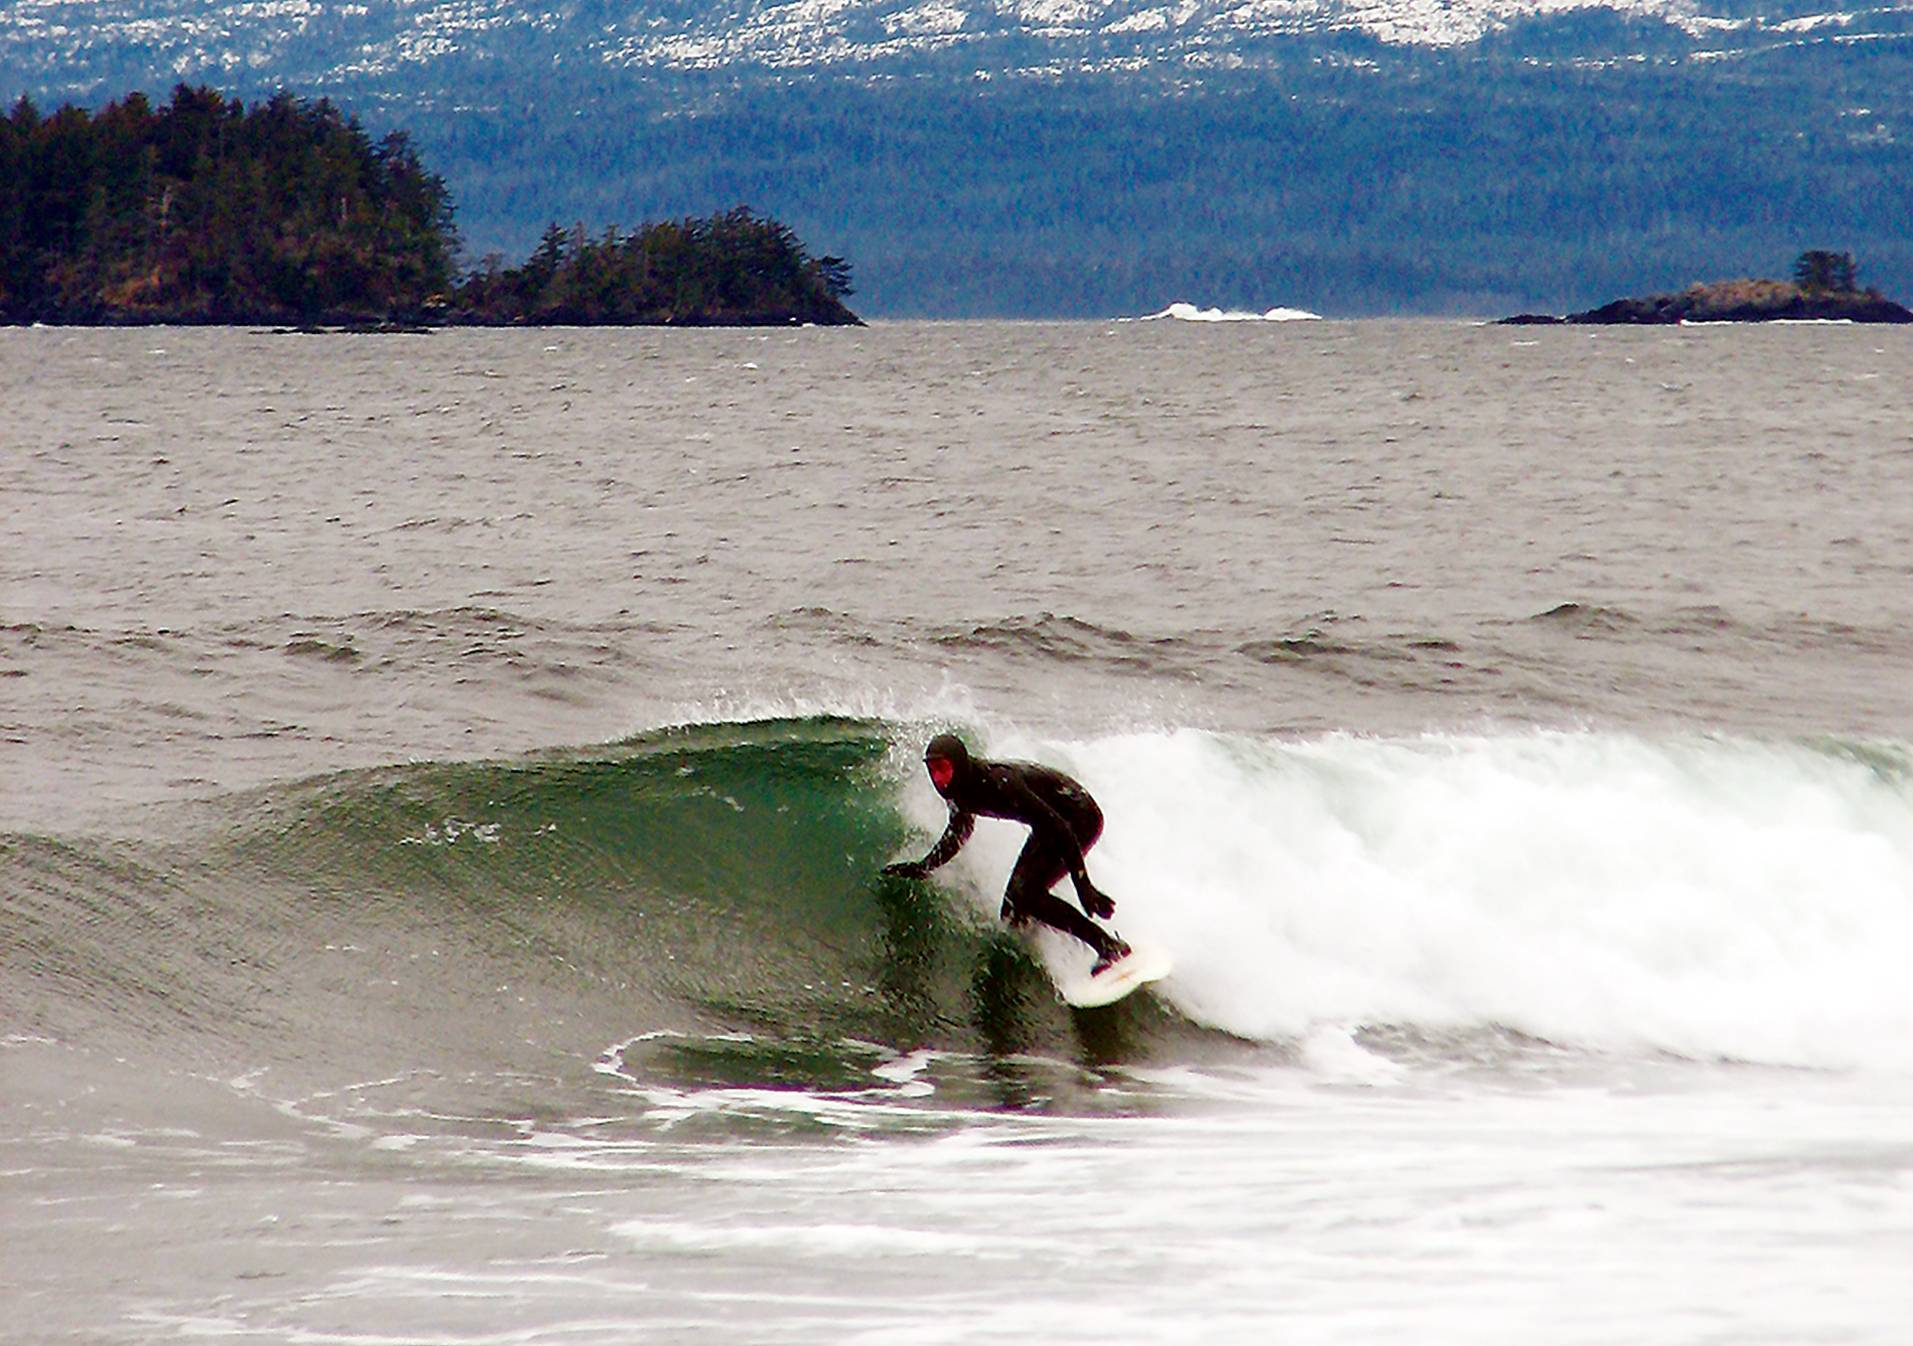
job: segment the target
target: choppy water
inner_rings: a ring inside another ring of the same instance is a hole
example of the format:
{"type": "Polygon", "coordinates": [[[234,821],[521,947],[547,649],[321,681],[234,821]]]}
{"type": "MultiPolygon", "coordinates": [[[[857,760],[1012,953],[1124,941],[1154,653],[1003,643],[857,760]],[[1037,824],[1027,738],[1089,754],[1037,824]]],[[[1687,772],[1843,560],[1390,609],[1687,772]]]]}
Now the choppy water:
{"type": "Polygon", "coordinates": [[[215,331],[0,331],[0,1216],[6,1340],[759,1341],[1898,1342],[1913,1306],[1913,605],[1913,350],[1905,333],[1831,327],[1521,332],[1446,324],[888,325],[856,332],[484,332],[323,338],[215,331]],[[939,825],[915,758],[925,734],[955,725],[987,751],[1055,761],[1087,781],[1110,818],[1091,865],[1128,932],[1170,947],[1177,974],[1113,1010],[1071,1013],[990,915],[1019,836],[991,824],[932,889],[872,877],[939,825]]]}

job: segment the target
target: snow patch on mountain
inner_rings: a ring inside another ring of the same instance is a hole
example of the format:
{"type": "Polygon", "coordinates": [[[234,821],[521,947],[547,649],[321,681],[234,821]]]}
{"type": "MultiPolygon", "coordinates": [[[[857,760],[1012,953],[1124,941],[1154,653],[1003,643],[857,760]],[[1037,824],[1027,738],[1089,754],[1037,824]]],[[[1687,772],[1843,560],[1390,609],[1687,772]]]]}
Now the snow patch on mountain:
{"type": "Polygon", "coordinates": [[[0,73],[44,72],[49,87],[73,87],[137,61],[186,79],[239,68],[268,69],[290,86],[426,66],[458,54],[516,62],[533,41],[543,61],[628,67],[709,68],[737,64],[772,69],[877,65],[955,49],[974,51],[978,73],[1025,67],[1031,42],[1049,48],[1036,64],[1055,71],[1125,68],[1164,60],[1201,68],[1241,63],[1258,40],[1348,32],[1400,47],[1457,47],[1526,20],[1600,10],[1662,23],[1714,45],[1753,32],[1780,41],[1853,41],[1882,31],[1902,38],[1913,0],[1859,11],[1815,11],[1798,0],[717,0],[565,0],[561,7],[538,8],[512,0],[13,0],[0,8],[0,73]]]}

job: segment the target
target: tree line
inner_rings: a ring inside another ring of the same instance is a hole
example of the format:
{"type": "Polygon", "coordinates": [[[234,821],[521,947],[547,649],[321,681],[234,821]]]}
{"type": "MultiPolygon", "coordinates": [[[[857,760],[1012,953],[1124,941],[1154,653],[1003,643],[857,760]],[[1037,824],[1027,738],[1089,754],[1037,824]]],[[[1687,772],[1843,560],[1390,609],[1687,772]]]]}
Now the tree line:
{"type": "Polygon", "coordinates": [[[453,202],[442,178],[425,168],[403,132],[375,139],[328,100],[303,100],[283,91],[249,107],[208,88],[179,85],[163,107],[134,92],[94,113],[69,104],[47,117],[24,97],[0,121],[0,321],[74,323],[639,323],[856,322],[841,300],[852,292],[848,265],[839,257],[811,257],[791,229],[742,208],[593,236],[552,225],[527,262],[509,269],[494,255],[462,277],[453,202]]]}
{"type": "Polygon", "coordinates": [[[652,223],[626,236],[613,227],[593,238],[580,225],[567,231],[552,223],[525,264],[508,270],[494,253],[459,288],[452,309],[460,320],[478,323],[595,324],[721,324],[855,321],[840,301],[852,292],[848,263],[837,257],[811,258],[792,229],[740,207],[711,217],[652,223]]]}

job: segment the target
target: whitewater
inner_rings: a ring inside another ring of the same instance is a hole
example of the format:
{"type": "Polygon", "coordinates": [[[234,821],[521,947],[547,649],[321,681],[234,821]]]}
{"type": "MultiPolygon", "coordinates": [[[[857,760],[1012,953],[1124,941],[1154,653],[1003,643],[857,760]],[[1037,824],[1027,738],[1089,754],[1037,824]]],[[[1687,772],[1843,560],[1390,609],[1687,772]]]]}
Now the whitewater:
{"type": "Polygon", "coordinates": [[[0,332],[0,1172],[0,1340],[319,1342],[1082,1341],[1897,1343],[1913,1306],[1913,579],[1913,363],[1902,332],[1826,327],[1512,331],[1450,323],[1229,322],[1157,322],[886,325],[850,332],[547,331],[325,336],[206,330],[0,332]],[[995,910],[1024,833],[991,820],[930,884],[879,878],[944,824],[919,754],[938,731],[1078,776],[1108,818],[1088,863],[1123,933],[1169,949],[1175,974],[1111,1010],[1070,1011],[995,910]]]}
{"type": "MultiPolygon", "coordinates": [[[[1338,737],[1275,744],[1181,731],[1066,744],[1010,743],[1011,754],[1064,763],[1088,783],[1112,819],[1098,868],[1115,890],[1137,893],[1122,928],[1177,951],[1179,975],[1163,994],[1192,1019],[1250,1039],[1299,1041],[1371,1025],[1412,1025],[1426,1034],[1493,1027],[1590,1050],[1841,1069],[1913,1067],[1913,992],[1904,975],[1913,946],[1913,765],[1905,756],[1695,738],[1647,742],[1629,736],[1545,733],[1368,740],[1338,737]]],[[[1022,834],[1007,826],[966,860],[969,885],[992,902],[1022,834]]]]}

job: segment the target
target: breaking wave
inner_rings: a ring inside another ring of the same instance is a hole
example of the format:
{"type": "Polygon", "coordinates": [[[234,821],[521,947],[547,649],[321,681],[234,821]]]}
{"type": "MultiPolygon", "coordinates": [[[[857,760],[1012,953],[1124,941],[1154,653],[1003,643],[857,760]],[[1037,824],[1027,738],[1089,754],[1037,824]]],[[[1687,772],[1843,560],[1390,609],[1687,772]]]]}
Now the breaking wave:
{"type": "Polygon", "coordinates": [[[1158,995],[1082,1015],[1060,1005],[1030,953],[990,919],[1022,832],[990,821],[933,886],[878,878],[885,860],[922,850],[942,816],[916,762],[924,725],[814,717],[687,726],[588,751],[346,773],[221,800],[210,812],[165,814],[147,841],[14,834],[0,848],[0,883],[10,914],[0,950],[15,1031],[71,1040],[108,1038],[199,1062],[388,1064],[516,1061],[558,1039],[632,1043],[629,1069],[716,1078],[830,1080],[847,1051],[1022,1057],[1190,1061],[1219,1051],[1343,1041],[1362,1051],[1499,1034],[1582,1052],[1647,1053],[1837,1069],[1913,1067],[1913,759],[1904,745],[1571,733],[1283,740],[1175,729],[1066,740],[970,730],[980,751],[1056,762],[1081,777],[1104,804],[1109,826],[1091,861],[1127,935],[1167,946],[1177,967],[1158,995]]]}

